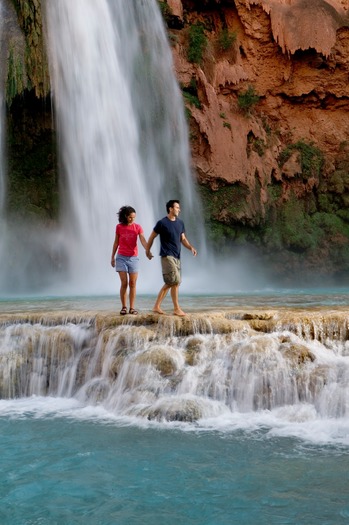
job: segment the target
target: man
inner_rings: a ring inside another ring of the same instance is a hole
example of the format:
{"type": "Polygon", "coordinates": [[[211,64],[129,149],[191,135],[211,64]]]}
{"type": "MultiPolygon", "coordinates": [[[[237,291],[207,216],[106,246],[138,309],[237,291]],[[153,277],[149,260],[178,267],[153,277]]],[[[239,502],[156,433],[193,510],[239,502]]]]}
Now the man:
{"type": "Polygon", "coordinates": [[[181,282],[181,271],[180,262],[181,244],[192,252],[193,256],[197,256],[197,251],[189,242],[186,237],[184,224],[182,220],[178,218],[180,211],[180,204],[179,200],[171,200],[166,204],[167,216],[157,222],[150,236],[147,244],[146,253],[147,257],[151,260],[152,256],[150,251],[155,238],[160,234],[160,252],[163,278],[165,283],[158,294],[153,311],[159,314],[165,314],[161,309],[161,304],[169,290],[171,290],[171,296],[174,308],[174,315],[181,316],[186,315],[180,307],[178,300],[179,286],[181,282]]]}

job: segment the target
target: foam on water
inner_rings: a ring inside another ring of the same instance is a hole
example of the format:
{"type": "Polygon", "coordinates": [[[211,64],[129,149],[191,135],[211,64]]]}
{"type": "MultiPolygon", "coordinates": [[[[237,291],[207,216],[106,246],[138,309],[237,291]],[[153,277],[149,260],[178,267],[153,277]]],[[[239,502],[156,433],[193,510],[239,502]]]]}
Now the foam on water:
{"type": "Polygon", "coordinates": [[[243,432],[247,435],[262,435],[263,439],[274,438],[296,438],[300,442],[323,446],[338,446],[340,451],[349,446],[349,418],[323,418],[319,419],[313,406],[302,404],[275,409],[248,413],[232,412],[220,409],[221,414],[210,418],[200,420],[194,424],[182,422],[168,422],[150,421],[146,419],[129,416],[121,416],[107,410],[101,406],[85,406],[75,399],[32,396],[27,398],[11,400],[0,400],[0,418],[19,419],[59,419],[63,418],[67,420],[93,422],[103,425],[111,425],[117,427],[133,427],[143,429],[150,428],[164,430],[177,429],[186,433],[218,432],[225,436],[234,433],[243,432]]]}

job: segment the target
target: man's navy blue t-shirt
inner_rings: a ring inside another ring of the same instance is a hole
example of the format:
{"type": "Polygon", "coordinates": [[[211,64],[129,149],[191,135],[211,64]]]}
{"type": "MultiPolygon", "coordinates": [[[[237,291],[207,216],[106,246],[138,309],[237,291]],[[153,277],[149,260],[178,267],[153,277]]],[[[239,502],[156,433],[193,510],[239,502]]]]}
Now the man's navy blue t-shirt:
{"type": "Polygon", "coordinates": [[[185,230],[183,221],[177,218],[172,222],[167,216],[157,222],[153,230],[160,236],[160,256],[173,256],[180,260],[181,244],[181,239],[182,233],[185,233],[185,230]]]}

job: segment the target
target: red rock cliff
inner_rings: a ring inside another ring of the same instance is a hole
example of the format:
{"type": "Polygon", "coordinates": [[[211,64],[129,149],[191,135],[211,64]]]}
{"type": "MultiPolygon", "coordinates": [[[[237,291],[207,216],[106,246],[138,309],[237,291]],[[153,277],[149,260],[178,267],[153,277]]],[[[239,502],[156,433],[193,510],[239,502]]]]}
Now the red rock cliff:
{"type": "MultiPolygon", "coordinates": [[[[257,245],[268,259],[279,253],[279,263],[275,267],[276,272],[294,274],[300,267],[317,268],[321,274],[342,276],[349,271],[349,235],[347,206],[349,202],[349,116],[349,0],[213,0],[209,1],[167,0],[167,16],[176,72],[183,90],[189,114],[193,165],[206,204],[208,220],[220,228],[220,235],[234,243],[257,245]],[[198,44],[192,36],[194,27],[201,31],[201,54],[193,59],[189,48],[198,44]]],[[[217,239],[217,227],[213,236],[217,239]]]]}

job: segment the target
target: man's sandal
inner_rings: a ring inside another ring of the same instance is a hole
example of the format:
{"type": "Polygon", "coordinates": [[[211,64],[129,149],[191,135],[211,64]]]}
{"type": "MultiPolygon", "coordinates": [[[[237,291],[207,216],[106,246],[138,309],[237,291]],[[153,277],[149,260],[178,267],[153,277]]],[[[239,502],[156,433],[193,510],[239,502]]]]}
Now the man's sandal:
{"type": "Polygon", "coordinates": [[[138,311],[132,308],[129,309],[129,314],[133,315],[137,315],[138,313],[138,311]]]}
{"type": "Polygon", "coordinates": [[[127,313],[127,309],[126,307],[122,307],[121,312],[120,310],[120,315],[126,315],[127,313]]]}

